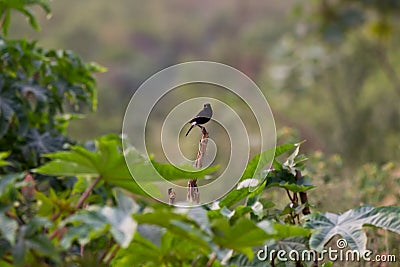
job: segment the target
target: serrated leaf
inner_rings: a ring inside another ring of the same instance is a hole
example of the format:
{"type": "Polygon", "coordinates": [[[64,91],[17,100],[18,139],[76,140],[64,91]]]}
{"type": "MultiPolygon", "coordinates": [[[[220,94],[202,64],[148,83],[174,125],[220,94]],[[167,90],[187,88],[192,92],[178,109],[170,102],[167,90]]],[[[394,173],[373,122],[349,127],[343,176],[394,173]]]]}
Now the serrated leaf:
{"type": "Polygon", "coordinates": [[[362,226],[373,226],[382,228],[400,234],[400,207],[380,207],[376,208],[369,206],[364,206],[347,211],[342,214],[324,213],[314,213],[306,217],[305,227],[317,230],[311,235],[310,242],[310,248],[319,251],[321,251],[326,243],[336,235],[339,235],[346,240],[349,247],[362,253],[364,253],[366,249],[367,238],[362,226]]]}
{"type": "Polygon", "coordinates": [[[114,238],[121,247],[126,248],[130,243],[132,239],[137,227],[137,223],[132,219],[132,215],[138,211],[139,207],[133,200],[133,199],[125,195],[121,191],[116,191],[116,196],[118,203],[118,207],[104,207],[99,210],[101,214],[106,217],[111,226],[110,231],[114,238]]]}
{"type": "MultiPolygon", "coordinates": [[[[96,177],[101,176],[105,182],[125,189],[137,194],[146,194],[132,177],[130,172],[125,162],[124,154],[122,154],[121,139],[114,135],[106,135],[95,140],[95,151],[90,151],[80,146],[72,146],[69,151],[63,151],[44,155],[52,160],[32,171],[39,173],[56,176],[79,176],[96,177]]],[[[170,164],[163,164],[144,159],[137,151],[130,149],[126,158],[132,163],[131,167],[132,173],[136,180],[143,181],[148,190],[156,190],[151,188],[151,182],[158,181],[162,178],[169,180],[185,179],[190,178],[200,178],[214,171],[219,167],[213,167],[194,172],[182,170],[170,164]]],[[[160,193],[158,189],[153,193],[160,193]]]]}

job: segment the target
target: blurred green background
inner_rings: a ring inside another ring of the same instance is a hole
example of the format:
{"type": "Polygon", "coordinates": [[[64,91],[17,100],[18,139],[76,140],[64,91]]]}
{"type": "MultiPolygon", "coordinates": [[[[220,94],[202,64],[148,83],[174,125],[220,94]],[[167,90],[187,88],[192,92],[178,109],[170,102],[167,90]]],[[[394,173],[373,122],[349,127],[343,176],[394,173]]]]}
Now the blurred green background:
{"type": "Polygon", "coordinates": [[[67,1],[58,0],[51,3],[53,16],[49,18],[39,14],[42,32],[35,32],[16,14],[11,26],[10,38],[39,39],[42,46],[49,48],[72,49],[88,61],[95,61],[109,69],[106,73],[98,75],[99,97],[98,111],[72,123],[68,131],[72,137],[82,141],[108,133],[120,133],[124,111],[135,89],[154,73],[174,64],[192,60],[209,60],[228,64],[242,71],[255,81],[267,98],[274,114],[279,138],[278,142],[307,140],[302,147],[310,162],[306,171],[320,187],[317,193],[311,195],[310,200],[319,210],[341,211],[360,204],[383,205],[398,205],[400,198],[400,171],[399,167],[400,151],[400,59],[400,6],[399,1],[361,1],[246,1],[234,0],[206,1],[160,0],[144,1],[120,0],[111,2],[107,0],[67,1]]]}

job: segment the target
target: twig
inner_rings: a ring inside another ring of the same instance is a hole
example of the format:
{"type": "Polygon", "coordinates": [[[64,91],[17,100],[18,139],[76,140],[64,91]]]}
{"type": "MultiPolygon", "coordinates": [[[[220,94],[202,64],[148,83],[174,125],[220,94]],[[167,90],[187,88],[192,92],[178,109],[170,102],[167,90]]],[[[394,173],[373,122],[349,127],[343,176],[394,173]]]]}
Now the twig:
{"type": "Polygon", "coordinates": [[[287,194],[292,204],[294,201],[294,200],[290,194],[290,192],[287,188],[286,190],[287,194]]]}
{"type": "Polygon", "coordinates": [[[100,180],[101,180],[102,176],[98,176],[94,182],[84,191],[79,200],[75,206],[74,208],[77,209],[79,209],[83,203],[87,198],[91,192],[100,180]]]}

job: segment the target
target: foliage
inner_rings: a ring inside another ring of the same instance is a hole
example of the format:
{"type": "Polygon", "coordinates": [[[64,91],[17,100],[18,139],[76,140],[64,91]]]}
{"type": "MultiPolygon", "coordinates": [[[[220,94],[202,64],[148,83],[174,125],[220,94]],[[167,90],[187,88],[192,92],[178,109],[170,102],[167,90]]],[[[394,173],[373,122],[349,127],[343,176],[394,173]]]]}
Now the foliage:
{"type": "Polygon", "coordinates": [[[36,18],[32,12],[29,6],[35,6],[35,5],[39,6],[48,14],[50,14],[50,7],[47,0],[18,0],[14,1],[6,0],[0,0],[0,29],[2,29],[4,35],[8,34],[11,18],[11,11],[15,10],[24,14],[32,27],[37,30],[40,30],[40,27],[38,23],[36,18]]]}
{"type": "Polygon", "coordinates": [[[317,213],[308,216],[309,221],[305,222],[305,227],[320,230],[312,235],[310,239],[310,248],[320,251],[328,241],[336,235],[339,235],[346,239],[350,247],[362,253],[366,250],[367,237],[362,229],[363,226],[373,226],[393,231],[400,234],[400,218],[398,215],[400,211],[400,208],[396,207],[383,207],[375,208],[367,206],[365,206],[351,210],[339,215],[330,213],[321,214],[317,213]]]}
{"type": "Polygon", "coordinates": [[[10,41],[0,38],[0,52],[1,56],[0,65],[1,70],[0,77],[0,149],[12,152],[7,159],[11,162],[8,170],[20,171],[35,167],[41,163],[39,155],[43,153],[48,153],[62,150],[65,143],[69,142],[64,134],[69,121],[77,116],[65,113],[65,104],[72,105],[77,109],[86,104],[95,110],[96,104],[96,97],[95,82],[91,73],[103,70],[94,63],[84,63],[77,55],[70,51],[52,50],[46,50],[37,46],[35,42],[29,42],[25,40],[10,41]]]}

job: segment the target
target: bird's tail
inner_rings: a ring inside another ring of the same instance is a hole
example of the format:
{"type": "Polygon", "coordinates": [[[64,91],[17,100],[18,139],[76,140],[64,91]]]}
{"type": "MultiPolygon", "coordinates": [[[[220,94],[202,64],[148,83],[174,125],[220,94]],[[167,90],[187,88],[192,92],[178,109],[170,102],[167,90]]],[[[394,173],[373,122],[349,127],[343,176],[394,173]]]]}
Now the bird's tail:
{"type": "Polygon", "coordinates": [[[186,137],[192,129],[195,125],[196,124],[192,124],[188,131],[187,130],[186,137]]]}

